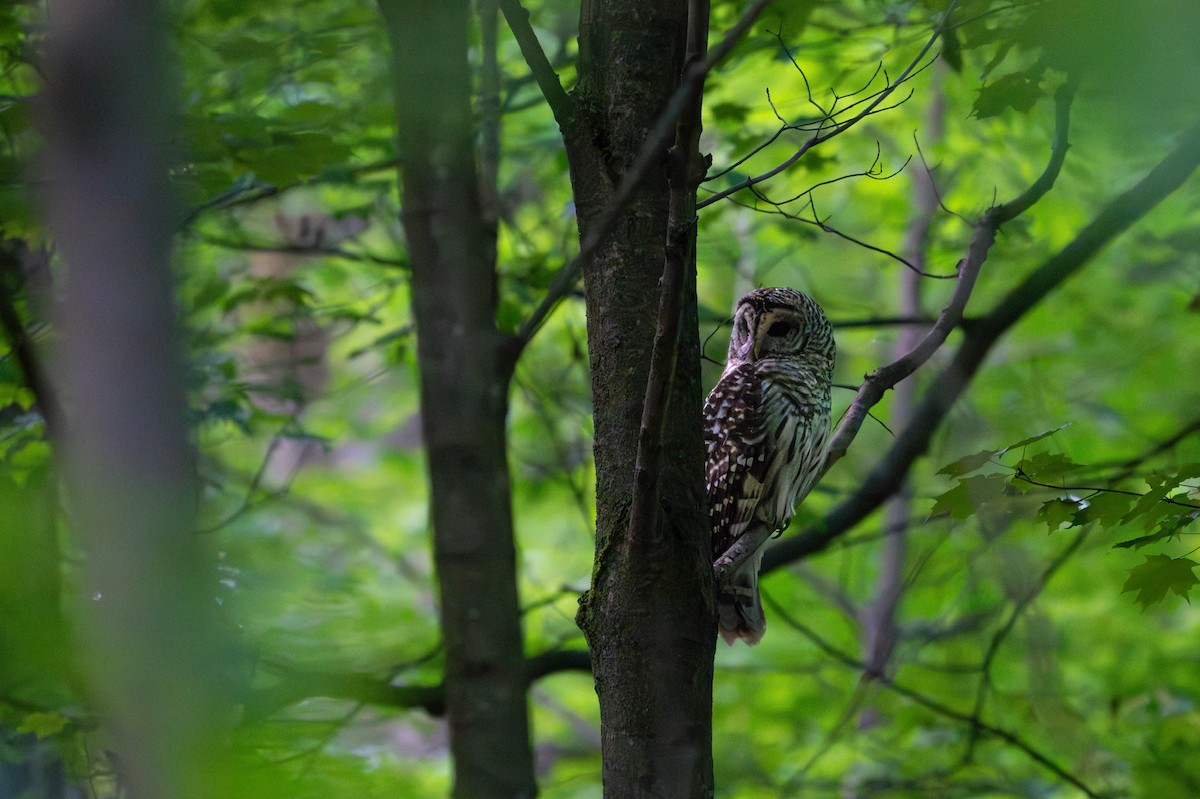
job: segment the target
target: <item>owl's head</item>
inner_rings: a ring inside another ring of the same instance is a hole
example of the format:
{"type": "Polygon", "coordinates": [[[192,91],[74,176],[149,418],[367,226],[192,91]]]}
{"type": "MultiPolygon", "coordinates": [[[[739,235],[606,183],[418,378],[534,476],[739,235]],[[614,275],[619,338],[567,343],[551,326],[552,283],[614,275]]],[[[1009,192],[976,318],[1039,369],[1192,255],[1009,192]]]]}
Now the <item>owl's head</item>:
{"type": "Polygon", "coordinates": [[[794,289],[782,287],[756,289],[743,296],[737,304],[728,354],[728,364],[757,361],[766,358],[787,358],[805,355],[825,358],[832,362],[834,355],[834,345],[831,326],[821,307],[808,295],[794,289]]]}

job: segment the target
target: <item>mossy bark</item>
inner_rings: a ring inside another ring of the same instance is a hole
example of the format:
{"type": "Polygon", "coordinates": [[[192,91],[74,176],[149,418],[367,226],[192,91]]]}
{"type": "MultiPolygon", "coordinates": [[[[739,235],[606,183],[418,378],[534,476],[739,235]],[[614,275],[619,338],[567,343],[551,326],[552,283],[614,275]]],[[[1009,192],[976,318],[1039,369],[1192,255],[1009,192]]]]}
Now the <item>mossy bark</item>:
{"type": "MultiPolygon", "coordinates": [[[[597,484],[597,545],[592,587],[581,603],[579,622],[588,639],[601,709],[605,796],[616,797],[698,797],[712,794],[711,691],[715,631],[711,615],[711,568],[702,477],[704,455],[700,420],[701,394],[695,289],[694,226],[688,235],[678,350],[662,437],[662,468],[658,475],[658,510],[643,528],[630,530],[629,515],[640,429],[660,302],[660,283],[668,253],[673,193],[694,193],[694,184],[673,179],[672,155],[664,148],[584,268],[594,405],[597,484]]],[[[685,62],[689,4],[680,0],[645,1],[584,2],[580,30],[580,81],[575,93],[588,141],[567,141],[582,240],[587,239],[681,80],[685,62]]],[[[695,163],[699,153],[686,153],[682,158],[695,163]]]]}
{"type": "Polygon", "coordinates": [[[445,703],[450,726],[455,799],[532,797],[536,793],[527,709],[527,684],[520,619],[505,430],[508,389],[512,366],[508,343],[496,326],[495,228],[484,222],[477,172],[468,59],[470,8],[467,0],[381,0],[393,51],[402,191],[402,216],[412,268],[411,287],[421,378],[422,427],[430,470],[434,546],[445,651],[445,703]]]}

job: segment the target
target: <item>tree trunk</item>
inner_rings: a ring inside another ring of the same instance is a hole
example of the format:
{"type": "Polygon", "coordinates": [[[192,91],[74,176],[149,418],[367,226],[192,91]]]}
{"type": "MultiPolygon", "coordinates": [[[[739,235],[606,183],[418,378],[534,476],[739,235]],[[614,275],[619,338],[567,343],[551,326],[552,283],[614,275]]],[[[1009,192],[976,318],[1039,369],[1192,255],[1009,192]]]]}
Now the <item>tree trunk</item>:
{"type": "Polygon", "coordinates": [[[402,218],[412,265],[412,298],[420,364],[422,421],[431,482],[434,546],[446,657],[446,706],[450,725],[455,797],[531,797],[536,793],[529,736],[524,665],[506,453],[505,422],[512,356],[495,324],[496,294],[493,233],[483,223],[475,160],[470,76],[467,59],[470,20],[468,0],[381,0],[393,52],[402,188],[402,218]]]}
{"type": "MultiPolygon", "coordinates": [[[[694,245],[695,141],[685,136],[651,165],[614,226],[584,265],[594,406],[597,483],[597,548],[591,588],[582,603],[578,620],[588,640],[600,703],[605,796],[625,798],[710,796],[712,792],[711,690],[715,632],[711,601],[711,557],[702,474],[701,394],[696,311],[694,245]],[[660,285],[668,258],[679,259],[679,339],[669,375],[661,438],[662,466],[647,477],[658,496],[643,524],[629,525],[643,414],[660,306],[660,285]]],[[[595,174],[594,163],[567,137],[581,239],[587,240],[617,184],[630,168],[680,80],[685,65],[689,4],[681,0],[595,0],[583,3],[580,32],[580,83],[575,95],[593,146],[600,150],[605,174],[595,174]]],[[[698,132],[698,102],[679,123],[698,132]]],[[[703,31],[708,23],[706,6],[693,22],[703,31]]]]}
{"type": "Polygon", "coordinates": [[[63,0],[54,4],[47,44],[47,82],[42,120],[48,142],[50,218],[66,266],[63,299],[58,315],[61,346],[56,356],[66,420],[55,419],[56,445],[61,442],[73,529],[84,552],[85,590],[80,628],[88,686],[114,743],[124,796],[194,798],[227,794],[214,776],[225,773],[212,762],[216,730],[226,722],[220,679],[230,661],[217,636],[214,617],[215,564],[194,532],[196,498],[170,268],[171,212],[168,190],[166,105],[160,24],[155,2],[63,0]]]}
{"type": "MultiPolygon", "coordinates": [[[[909,517],[912,512],[913,494],[907,478],[886,505],[884,517],[885,538],[881,553],[874,598],[862,608],[863,660],[871,676],[891,676],[894,651],[900,641],[901,631],[897,618],[906,583],[905,576],[909,531],[909,517]]],[[[901,256],[919,269],[926,270],[930,235],[939,200],[932,174],[926,170],[917,170],[912,173],[913,186],[910,198],[912,215],[906,227],[901,248],[901,256]]],[[[944,70],[940,64],[935,67],[935,80],[922,136],[926,146],[942,142],[946,97],[940,80],[944,70]]],[[[908,425],[917,399],[915,377],[896,384],[889,409],[891,428],[902,429],[908,425]]],[[[917,317],[921,315],[922,275],[912,270],[904,270],[899,275],[901,300],[896,312],[902,317],[917,317]]],[[[891,361],[898,360],[916,347],[923,334],[916,326],[902,326],[892,349],[891,361]]],[[[883,720],[879,708],[872,703],[860,713],[860,728],[869,728],[883,720]]]]}

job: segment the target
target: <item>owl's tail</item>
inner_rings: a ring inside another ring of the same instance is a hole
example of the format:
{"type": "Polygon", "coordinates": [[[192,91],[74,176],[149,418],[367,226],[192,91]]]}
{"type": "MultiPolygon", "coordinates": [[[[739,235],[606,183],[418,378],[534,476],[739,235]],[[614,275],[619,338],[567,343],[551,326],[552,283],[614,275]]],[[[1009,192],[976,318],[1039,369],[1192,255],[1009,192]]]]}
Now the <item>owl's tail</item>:
{"type": "Polygon", "coordinates": [[[717,607],[719,632],[730,647],[740,638],[750,645],[755,645],[761,640],[765,632],[766,622],[758,587],[758,579],[763,553],[762,549],[741,565],[717,591],[717,607]]]}

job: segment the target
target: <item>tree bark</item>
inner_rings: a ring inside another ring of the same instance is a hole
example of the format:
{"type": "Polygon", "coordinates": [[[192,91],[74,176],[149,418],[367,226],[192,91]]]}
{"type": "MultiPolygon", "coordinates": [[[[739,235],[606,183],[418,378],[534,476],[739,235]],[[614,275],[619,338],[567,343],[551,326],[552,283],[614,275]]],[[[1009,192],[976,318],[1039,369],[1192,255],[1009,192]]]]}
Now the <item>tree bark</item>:
{"type": "Polygon", "coordinates": [[[53,418],[68,490],[72,528],[85,555],[80,631],[88,687],[114,742],[122,785],[128,797],[197,797],[227,794],[213,775],[225,773],[214,761],[216,732],[227,721],[220,670],[230,667],[214,619],[215,564],[195,534],[195,489],[170,267],[171,213],[167,180],[166,74],[155,2],[63,0],[54,4],[47,47],[45,103],[41,120],[48,143],[50,221],[66,267],[62,303],[57,318],[61,340],[57,363],[64,416],[53,418]]]}
{"type": "MultiPolygon", "coordinates": [[[[897,616],[905,588],[905,569],[908,546],[909,522],[913,501],[912,490],[907,478],[886,505],[884,515],[885,537],[880,557],[874,596],[862,609],[860,616],[863,640],[863,659],[869,674],[891,677],[894,650],[900,642],[901,631],[897,616]]],[[[901,248],[902,257],[922,271],[926,271],[930,233],[939,204],[937,190],[930,171],[918,170],[913,173],[910,199],[912,214],[906,227],[901,248]]],[[[941,142],[944,127],[945,97],[939,69],[933,86],[923,134],[926,144],[941,142]]],[[[889,410],[891,427],[902,430],[908,423],[916,400],[916,381],[911,378],[896,384],[889,410]]],[[[900,303],[896,313],[901,317],[917,317],[921,315],[922,276],[917,271],[905,270],[900,273],[900,303]]],[[[891,361],[898,360],[918,346],[923,333],[915,326],[903,326],[893,346],[891,361]]],[[[879,708],[872,702],[860,713],[860,728],[874,726],[883,718],[879,708]]]]}
{"type": "MultiPolygon", "coordinates": [[[[605,796],[626,798],[708,796],[712,794],[711,691],[715,630],[711,602],[711,558],[702,475],[704,455],[700,420],[701,394],[695,294],[694,201],[698,154],[691,132],[699,129],[699,101],[680,118],[681,134],[646,171],[610,232],[584,265],[594,406],[597,483],[597,548],[591,588],[581,604],[579,622],[589,642],[600,705],[605,796]],[[666,402],[660,434],[651,422],[641,452],[661,447],[661,464],[644,476],[653,495],[646,518],[629,523],[646,397],[657,394],[666,402]],[[665,320],[663,347],[670,347],[672,321],[679,330],[673,366],[663,359],[665,384],[649,381],[657,327],[665,320]],[[663,297],[664,269],[674,263],[679,295],[663,297]],[[680,317],[660,320],[660,307],[680,317]]],[[[582,4],[580,33],[580,83],[574,94],[589,139],[581,142],[565,130],[582,241],[586,241],[675,89],[679,86],[688,54],[689,3],[680,0],[595,0],[582,4]],[[593,148],[600,150],[603,174],[597,174],[593,148]]],[[[696,2],[692,20],[701,42],[707,26],[707,6],[696,2]]]]}
{"type": "Polygon", "coordinates": [[[445,700],[450,727],[455,797],[532,797],[536,791],[530,742],[505,433],[508,385],[512,367],[509,347],[495,325],[496,289],[494,234],[483,221],[475,159],[470,77],[467,58],[470,21],[468,0],[380,0],[392,47],[399,141],[403,223],[412,265],[412,299],[420,365],[422,421],[432,492],[433,542],[446,655],[445,700]]]}

